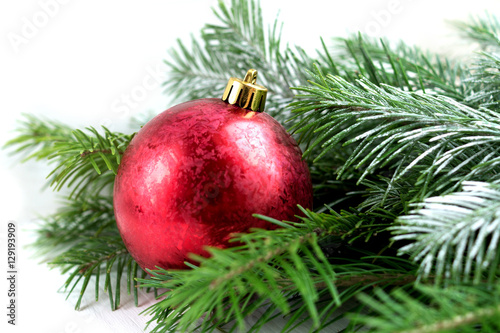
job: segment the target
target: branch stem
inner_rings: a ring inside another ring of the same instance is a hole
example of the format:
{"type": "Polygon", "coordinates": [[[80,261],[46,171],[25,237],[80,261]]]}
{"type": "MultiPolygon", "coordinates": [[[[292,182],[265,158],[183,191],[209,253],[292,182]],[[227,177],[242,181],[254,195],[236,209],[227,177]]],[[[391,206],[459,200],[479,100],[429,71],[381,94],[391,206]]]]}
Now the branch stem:
{"type": "MultiPolygon", "coordinates": [[[[268,261],[272,258],[287,251],[290,246],[292,242],[284,244],[284,245],[266,253],[266,254],[256,258],[256,259],[250,261],[245,265],[237,268],[229,272],[223,276],[212,281],[210,285],[210,289],[212,290],[219,286],[222,283],[242,273],[251,269],[256,265],[260,263],[268,261]]],[[[314,233],[310,233],[302,236],[297,239],[294,243],[297,242],[300,244],[302,244],[309,240],[313,237],[314,233]]]]}
{"type": "Polygon", "coordinates": [[[462,315],[457,316],[451,319],[442,321],[429,325],[422,326],[414,329],[410,330],[401,331],[400,333],[427,333],[440,332],[444,331],[453,330],[466,325],[478,322],[483,318],[487,317],[491,317],[500,315],[500,305],[498,306],[489,308],[481,309],[474,311],[468,312],[462,315]]]}

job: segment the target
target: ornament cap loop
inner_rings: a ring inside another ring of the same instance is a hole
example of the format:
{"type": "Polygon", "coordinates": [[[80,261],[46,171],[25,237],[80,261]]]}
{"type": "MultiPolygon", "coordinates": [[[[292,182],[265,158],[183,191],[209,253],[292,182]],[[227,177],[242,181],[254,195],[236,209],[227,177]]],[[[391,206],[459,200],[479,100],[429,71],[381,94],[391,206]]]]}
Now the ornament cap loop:
{"type": "Polygon", "coordinates": [[[268,89],[260,85],[256,84],[257,76],[257,70],[253,69],[247,70],[247,72],[243,80],[232,77],[229,80],[222,97],[222,100],[230,104],[233,104],[249,110],[260,112],[264,111],[265,103],[268,89]]]}

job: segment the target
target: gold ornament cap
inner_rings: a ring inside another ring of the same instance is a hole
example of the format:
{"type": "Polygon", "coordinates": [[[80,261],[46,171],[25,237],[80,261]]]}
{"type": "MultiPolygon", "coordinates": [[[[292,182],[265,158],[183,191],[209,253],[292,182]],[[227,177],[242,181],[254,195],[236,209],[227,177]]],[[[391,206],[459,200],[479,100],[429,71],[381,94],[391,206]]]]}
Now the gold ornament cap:
{"type": "Polygon", "coordinates": [[[257,70],[251,69],[247,71],[244,80],[232,77],[229,80],[222,97],[222,100],[230,104],[236,105],[249,110],[260,112],[264,111],[265,103],[268,89],[255,83],[257,79],[257,70]]]}

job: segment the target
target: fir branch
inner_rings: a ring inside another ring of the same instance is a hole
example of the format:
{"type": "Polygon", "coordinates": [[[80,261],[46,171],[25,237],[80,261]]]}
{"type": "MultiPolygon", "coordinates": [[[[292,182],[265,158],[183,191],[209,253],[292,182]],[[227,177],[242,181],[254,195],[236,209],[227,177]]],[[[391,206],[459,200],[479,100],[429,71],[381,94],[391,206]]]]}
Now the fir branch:
{"type": "Polygon", "coordinates": [[[75,305],[76,310],[80,308],[83,295],[88,291],[91,279],[95,280],[94,286],[95,300],[99,299],[99,290],[103,289],[109,294],[111,310],[118,309],[122,292],[120,281],[127,275],[127,294],[133,293],[136,306],[138,302],[138,287],[133,280],[138,277],[144,278],[146,273],[140,268],[127,251],[118,231],[115,220],[111,196],[86,195],[76,198],[68,199],[63,206],[52,215],[43,219],[43,222],[37,231],[38,237],[33,245],[40,250],[39,254],[49,258],[49,264],[53,267],[59,267],[62,274],[69,274],[64,286],[69,298],[72,293],[78,290],[79,296],[75,305]]]}
{"type": "MultiPolygon", "coordinates": [[[[316,274],[333,275],[318,248],[311,252],[304,244],[311,244],[315,234],[302,235],[289,229],[276,232],[257,232],[252,234],[253,244],[248,244],[249,252],[210,249],[211,259],[195,257],[200,263],[200,268],[183,271],[171,271],[159,270],[151,272],[153,276],[150,281],[141,281],[143,287],[156,287],[168,289],[163,300],[148,309],[148,313],[153,314],[150,323],[164,317],[163,311],[170,308],[169,315],[160,324],[167,328],[185,331],[198,320],[203,313],[214,313],[216,320],[226,322],[236,319],[241,330],[245,328],[243,318],[256,309],[255,304],[250,302],[254,296],[261,296],[260,306],[266,298],[284,313],[288,313],[290,309],[286,294],[282,294],[279,280],[293,279],[294,285],[288,293],[299,293],[310,306],[310,311],[317,326],[320,322],[314,302],[319,298],[314,288],[314,281],[306,271],[307,266],[302,257],[298,255],[299,249],[309,254],[307,260],[319,270],[316,274]],[[285,271],[279,272],[276,267],[280,267],[285,271]],[[263,236],[267,244],[263,244],[263,236]],[[273,258],[273,264],[269,264],[273,258]]],[[[213,318],[206,317],[201,325],[206,330],[212,323],[213,318]]],[[[329,290],[332,298],[339,298],[336,290],[330,283],[329,290]]]]}
{"type": "MultiPolygon", "coordinates": [[[[138,270],[132,264],[133,260],[125,247],[119,233],[114,236],[102,237],[95,238],[91,237],[84,238],[68,250],[51,261],[50,264],[61,267],[62,274],[70,273],[64,285],[69,297],[75,288],[81,283],[79,297],[74,308],[78,310],[80,307],[82,298],[88,287],[91,277],[96,277],[95,289],[96,301],[98,300],[100,287],[99,283],[101,270],[104,271],[104,289],[108,294],[110,300],[111,310],[119,308],[121,292],[120,288],[122,276],[126,273],[129,278],[127,282],[129,293],[131,288],[130,285],[137,276],[138,270]],[[115,277],[113,282],[112,273],[115,277]]],[[[137,288],[133,284],[132,288],[137,288]]]]}
{"type": "MultiPolygon", "coordinates": [[[[294,244],[286,243],[258,257],[256,257],[251,260],[244,265],[237,268],[229,271],[224,275],[219,277],[210,283],[210,289],[214,289],[223,283],[234,278],[247,271],[251,270],[255,267],[262,263],[270,261],[272,258],[284,253],[289,250],[289,248],[294,244]]],[[[298,244],[299,246],[309,241],[313,238],[315,234],[311,233],[300,236],[293,242],[298,244]]]]}
{"type": "Polygon", "coordinates": [[[4,148],[11,148],[17,146],[11,154],[20,154],[24,156],[23,161],[33,159],[38,160],[45,159],[58,151],[54,147],[55,142],[64,142],[71,136],[72,130],[69,126],[56,121],[28,114],[23,114],[24,119],[19,121],[20,125],[16,130],[19,135],[5,143],[4,148]]]}
{"type": "Polygon", "coordinates": [[[486,284],[482,279],[487,278],[487,284],[497,283],[500,259],[500,252],[498,248],[498,242],[500,238],[500,187],[494,184],[477,182],[465,182],[462,191],[445,196],[428,198],[422,203],[416,205],[409,215],[399,217],[398,224],[391,228],[395,232],[394,240],[413,241],[400,248],[400,253],[410,254],[415,261],[420,263],[420,276],[424,278],[432,274],[438,283],[446,278],[447,281],[466,282],[477,284],[486,284]]]}
{"type": "Polygon", "coordinates": [[[497,17],[493,14],[485,13],[485,15],[481,16],[470,17],[467,22],[454,22],[455,25],[464,36],[480,44],[484,50],[488,50],[489,48],[498,49],[500,46],[500,23],[497,17]]]}
{"type": "Polygon", "coordinates": [[[267,87],[269,91],[266,108],[267,112],[283,121],[287,119],[284,113],[285,106],[293,100],[294,93],[290,90],[290,86],[305,83],[304,67],[313,61],[299,48],[294,49],[280,46],[281,24],[276,20],[266,31],[259,2],[252,0],[233,0],[229,9],[222,0],[214,12],[220,23],[207,25],[203,28],[201,44],[194,37],[189,48],[179,41],[178,48],[171,50],[171,60],[165,61],[169,68],[169,80],[165,82],[166,91],[176,97],[181,97],[185,99],[194,99],[212,97],[220,97],[212,95],[218,92],[222,93],[229,77],[244,75],[249,68],[256,68],[259,72],[258,83],[267,87]],[[186,85],[191,88],[185,90],[186,85]]]}
{"type": "Polygon", "coordinates": [[[471,93],[467,98],[467,102],[484,108],[499,110],[500,87],[500,59],[499,55],[500,47],[500,23],[497,17],[487,13],[482,17],[471,17],[469,22],[458,22],[454,24],[460,28],[463,34],[467,37],[479,43],[484,51],[479,54],[479,58],[475,62],[475,66],[471,68],[471,75],[463,82],[470,86],[471,93]]]}
{"type": "Polygon", "coordinates": [[[411,47],[402,42],[392,45],[385,39],[377,40],[360,34],[346,38],[336,38],[329,57],[336,58],[336,68],[342,69],[323,68],[323,70],[335,75],[341,76],[355,85],[360,76],[379,86],[383,84],[390,85],[405,91],[418,91],[426,93],[439,94],[453,98],[462,102],[468,93],[467,86],[462,82],[468,73],[459,62],[454,62],[441,55],[425,52],[416,47],[411,47]]]}
{"type": "Polygon", "coordinates": [[[47,158],[58,158],[58,165],[49,176],[54,175],[51,184],[57,190],[59,190],[66,184],[74,189],[71,195],[80,195],[84,190],[89,192],[88,186],[93,185],[97,194],[103,188],[108,185],[112,185],[122,155],[133,136],[119,133],[113,133],[104,127],[104,136],[93,128],[86,129],[92,136],[87,135],[84,131],[78,130],[73,131],[73,135],[69,142],[60,142],[53,144],[58,152],[47,158]],[[102,177],[107,171],[111,171],[106,177],[102,177]]]}
{"type": "Polygon", "coordinates": [[[360,295],[361,301],[370,307],[373,313],[371,316],[363,315],[356,315],[352,318],[357,322],[368,326],[370,332],[385,333],[415,333],[460,332],[475,332],[479,330],[483,332],[497,332],[500,328],[498,317],[500,313],[500,290],[498,286],[490,290],[482,288],[475,288],[468,286],[456,286],[445,289],[436,287],[419,286],[417,290],[422,294],[423,301],[416,298],[400,289],[394,291],[389,295],[381,290],[375,292],[376,298],[365,295],[360,295]]]}
{"type": "Polygon", "coordinates": [[[149,325],[156,324],[152,332],[165,332],[172,329],[183,331],[190,330],[200,319],[202,331],[235,321],[233,328],[245,329],[244,318],[265,304],[267,313],[252,327],[256,329],[280,313],[284,315],[290,314],[285,330],[292,330],[299,322],[300,314],[306,314],[318,330],[332,324],[330,316],[340,305],[359,291],[375,285],[410,285],[415,281],[412,277],[413,267],[409,262],[399,259],[393,262],[390,258],[360,252],[360,260],[348,260],[341,254],[332,254],[327,257],[321,249],[325,244],[318,241],[319,237],[331,244],[330,236],[341,234],[348,230],[348,221],[337,219],[322,219],[329,214],[318,214],[306,210],[302,222],[286,223],[264,217],[260,217],[284,227],[277,230],[260,230],[238,236],[235,240],[240,246],[223,250],[210,248],[211,258],[193,257],[200,263],[199,267],[189,265],[191,270],[168,271],[160,269],[151,272],[152,280],[140,281],[142,286],[168,289],[161,300],[145,312],[152,316],[149,325]],[[337,281],[340,286],[350,288],[341,292],[337,292],[337,281]]]}
{"type": "Polygon", "coordinates": [[[280,69],[286,69],[286,64],[282,64],[280,42],[281,29],[277,19],[266,34],[260,6],[257,1],[237,1],[233,0],[230,9],[226,7],[223,1],[219,1],[219,11],[213,11],[223,25],[206,25],[203,31],[203,37],[208,49],[231,55],[243,72],[249,68],[258,67],[264,73],[263,84],[268,87],[273,94],[293,98],[293,94],[290,90],[291,82],[287,82],[287,71],[281,73],[280,69]]]}
{"type": "Polygon", "coordinates": [[[470,104],[475,104],[482,108],[491,109],[497,111],[500,109],[500,53],[482,53],[472,69],[473,71],[471,76],[465,82],[473,87],[473,92],[467,97],[466,102],[470,104]]]}
{"type": "Polygon", "coordinates": [[[78,241],[83,237],[98,237],[102,235],[116,234],[116,223],[113,209],[112,198],[108,196],[82,196],[64,201],[62,207],[58,209],[55,213],[43,219],[43,222],[37,230],[38,237],[36,241],[33,245],[47,253],[52,252],[59,247],[73,244],[78,241]]]}
{"type": "Polygon", "coordinates": [[[169,79],[164,82],[165,92],[177,99],[188,100],[212,97],[216,97],[213,93],[223,91],[227,82],[227,77],[226,73],[230,70],[226,67],[227,65],[214,54],[202,47],[196,39],[192,38],[190,50],[178,39],[178,49],[172,48],[170,51],[171,60],[165,60],[166,65],[169,67],[169,79]],[[208,89],[209,85],[211,89],[209,93],[208,89]],[[184,88],[189,86],[189,89],[184,88]]]}
{"type": "Polygon", "coordinates": [[[310,138],[309,148],[303,154],[308,155],[317,147],[321,147],[321,153],[315,158],[315,162],[340,144],[346,145],[355,144],[353,153],[338,172],[340,177],[351,168],[363,168],[364,172],[358,179],[358,183],[376,171],[384,170],[391,173],[390,186],[412,172],[420,174],[414,184],[419,185],[422,190],[416,198],[422,199],[434,192],[445,193],[457,188],[461,182],[472,179],[479,180],[494,180],[498,178],[495,160],[491,158],[498,155],[498,147],[496,143],[500,136],[498,117],[488,109],[473,109],[446,97],[402,91],[394,87],[383,85],[377,86],[365,79],[358,80],[358,85],[351,84],[339,77],[323,75],[318,68],[316,74],[311,74],[316,81],[312,87],[301,87],[296,89],[307,93],[301,96],[301,101],[293,103],[294,111],[303,118],[294,126],[297,133],[307,133],[306,137],[310,138]]]}
{"type": "Polygon", "coordinates": [[[37,232],[39,236],[33,245],[42,250],[44,255],[58,254],[51,262],[52,266],[60,267],[63,274],[70,273],[65,285],[68,296],[79,286],[79,297],[76,303],[76,310],[80,307],[83,296],[89,285],[91,278],[95,278],[96,301],[103,282],[99,277],[104,270],[104,289],[109,295],[112,309],[116,309],[120,302],[120,280],[126,272],[128,279],[128,292],[134,291],[134,297],[137,304],[137,286],[133,285],[133,279],[140,276],[144,277],[145,272],[139,268],[126,249],[116,226],[110,190],[113,184],[115,175],[123,153],[133,136],[120,133],[114,133],[105,128],[103,135],[93,128],[88,128],[84,131],[71,129],[68,125],[28,115],[19,130],[19,136],[7,142],[6,147],[17,147],[14,153],[26,155],[24,159],[46,160],[57,165],[49,176],[54,190],[60,190],[65,184],[73,190],[62,207],[52,215],[44,218],[37,232]],[[113,289],[112,274],[115,281],[113,289]]]}
{"type": "Polygon", "coordinates": [[[72,189],[70,197],[77,197],[83,193],[99,193],[105,188],[109,189],[113,182],[122,155],[134,135],[129,135],[113,132],[103,127],[104,134],[99,133],[95,128],[88,128],[84,131],[80,130],[72,130],[69,126],[31,116],[26,116],[26,120],[19,129],[20,135],[6,143],[5,147],[17,147],[14,153],[27,155],[23,160],[34,159],[47,159],[49,163],[56,163],[55,167],[47,178],[51,178],[50,184],[57,191],[66,186],[72,189]]]}

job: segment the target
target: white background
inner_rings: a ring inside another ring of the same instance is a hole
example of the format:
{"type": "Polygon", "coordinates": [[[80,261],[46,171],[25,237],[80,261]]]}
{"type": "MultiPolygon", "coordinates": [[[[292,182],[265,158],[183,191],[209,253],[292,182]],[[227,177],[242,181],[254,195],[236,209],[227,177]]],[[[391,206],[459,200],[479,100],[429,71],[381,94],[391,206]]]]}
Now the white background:
{"type": "MultiPolygon", "coordinates": [[[[210,8],[217,4],[216,0],[150,1],[129,1],[26,0],[22,1],[1,1],[0,9],[0,145],[15,136],[14,130],[23,113],[41,115],[78,127],[106,125],[114,130],[129,131],[129,118],[145,112],[159,113],[172,104],[164,93],[158,83],[164,76],[162,61],[178,37],[188,43],[191,34],[198,36],[203,24],[217,22],[210,8]]],[[[320,46],[320,36],[326,39],[358,31],[418,45],[429,50],[454,57],[468,56],[477,47],[458,38],[458,33],[445,21],[467,19],[469,14],[500,13],[499,1],[405,1],[389,0],[367,1],[306,1],[276,0],[263,2],[264,17],[269,24],[278,12],[284,23],[283,40],[312,52],[320,46]]],[[[152,296],[141,297],[141,307],[135,308],[130,297],[125,297],[119,310],[111,313],[106,295],[102,294],[99,303],[92,302],[92,291],[87,297],[80,312],[73,311],[75,299],[65,300],[65,294],[57,292],[65,278],[31,257],[32,249],[19,248],[18,267],[17,327],[7,325],[7,287],[5,273],[0,274],[0,325],[2,332],[58,332],[141,332],[147,318],[137,314],[153,303],[152,296]]],[[[0,231],[1,249],[6,252],[6,224],[11,219],[18,225],[18,242],[26,246],[33,238],[29,230],[35,226],[37,215],[51,214],[57,206],[58,196],[49,191],[41,191],[50,167],[42,163],[21,163],[3,149],[0,153],[0,231]]],[[[6,272],[6,253],[0,259],[2,271],[6,272]]],[[[278,331],[271,324],[266,332],[278,331]]]]}

